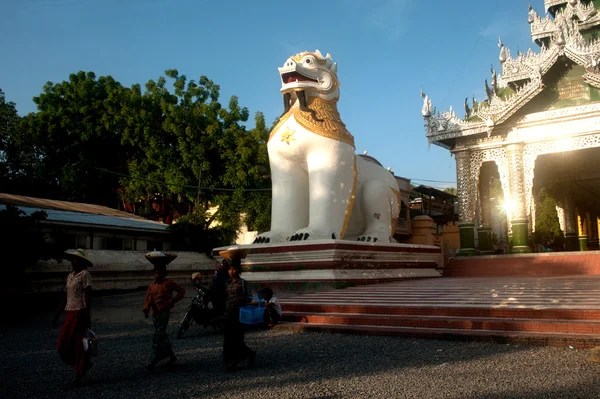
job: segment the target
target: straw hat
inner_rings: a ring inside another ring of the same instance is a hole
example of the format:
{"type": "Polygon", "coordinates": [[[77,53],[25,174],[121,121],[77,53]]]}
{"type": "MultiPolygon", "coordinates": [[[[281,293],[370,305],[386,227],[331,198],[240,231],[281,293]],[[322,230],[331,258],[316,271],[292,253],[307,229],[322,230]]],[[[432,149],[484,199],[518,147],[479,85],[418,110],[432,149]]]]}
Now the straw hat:
{"type": "Polygon", "coordinates": [[[150,262],[156,267],[165,267],[174,260],[177,256],[176,254],[166,253],[156,250],[145,254],[145,258],[150,262]]]}
{"type": "Polygon", "coordinates": [[[69,250],[65,251],[63,255],[65,259],[66,259],[72,262],[76,260],[83,260],[83,263],[87,266],[85,267],[89,267],[93,266],[93,264],[89,259],[87,253],[84,249],[78,248],[79,249],[69,250]]]}
{"type": "Polygon", "coordinates": [[[248,249],[244,249],[233,247],[218,252],[219,255],[225,259],[229,261],[236,260],[245,259],[248,254],[249,250],[248,249]]]}
{"type": "Polygon", "coordinates": [[[202,278],[202,274],[199,272],[194,272],[192,275],[191,279],[194,280],[198,278],[200,279],[202,278]]]}

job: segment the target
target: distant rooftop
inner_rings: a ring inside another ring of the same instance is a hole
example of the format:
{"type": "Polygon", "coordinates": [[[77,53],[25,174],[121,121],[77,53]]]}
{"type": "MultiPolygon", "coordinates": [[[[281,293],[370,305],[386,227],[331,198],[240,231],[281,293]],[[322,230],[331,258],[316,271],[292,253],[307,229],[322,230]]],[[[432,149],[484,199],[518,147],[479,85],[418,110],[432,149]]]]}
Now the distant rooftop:
{"type": "Polygon", "coordinates": [[[421,185],[413,189],[413,191],[430,196],[437,198],[444,199],[450,199],[455,198],[457,197],[451,194],[431,187],[429,186],[421,185]]]}
{"type": "Polygon", "coordinates": [[[79,226],[91,226],[121,230],[131,230],[159,232],[167,232],[168,225],[163,223],[152,221],[136,215],[102,206],[75,202],[59,201],[0,193],[0,210],[6,209],[6,205],[14,205],[29,215],[37,211],[44,211],[47,215],[46,221],[64,225],[79,226]]]}
{"type": "Polygon", "coordinates": [[[84,203],[72,202],[46,199],[9,194],[0,193],[0,204],[39,208],[46,210],[55,210],[86,213],[98,215],[113,216],[135,219],[146,220],[145,218],[126,212],[104,206],[84,203]]]}

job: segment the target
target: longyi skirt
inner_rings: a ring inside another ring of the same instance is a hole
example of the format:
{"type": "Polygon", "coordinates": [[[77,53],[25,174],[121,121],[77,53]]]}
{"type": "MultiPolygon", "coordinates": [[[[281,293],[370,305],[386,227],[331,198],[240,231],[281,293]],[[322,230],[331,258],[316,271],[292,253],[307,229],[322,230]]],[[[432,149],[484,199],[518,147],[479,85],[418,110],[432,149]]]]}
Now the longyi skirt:
{"type": "Polygon", "coordinates": [[[83,346],[83,340],[86,336],[89,325],[89,313],[85,310],[68,311],[66,320],[61,330],[57,346],[57,350],[64,363],[75,367],[77,374],[84,375],[90,367],[90,359],[83,346]]]}

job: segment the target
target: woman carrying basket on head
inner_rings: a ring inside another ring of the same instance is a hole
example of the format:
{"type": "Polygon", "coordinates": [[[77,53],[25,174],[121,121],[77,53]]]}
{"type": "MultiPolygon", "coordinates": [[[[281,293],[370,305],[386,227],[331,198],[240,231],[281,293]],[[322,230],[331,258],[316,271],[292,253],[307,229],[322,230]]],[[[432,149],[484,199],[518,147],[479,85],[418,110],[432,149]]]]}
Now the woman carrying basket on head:
{"type": "Polygon", "coordinates": [[[171,310],[185,295],[185,289],[174,281],[166,278],[167,272],[167,265],[177,257],[173,254],[163,253],[159,251],[154,251],[146,254],[146,259],[150,261],[154,266],[153,273],[155,281],[147,288],[143,312],[144,312],[145,318],[149,318],[149,313],[151,309],[153,314],[152,319],[154,327],[154,331],[151,357],[150,362],[146,367],[147,370],[152,372],[160,361],[169,358],[169,364],[175,363],[177,359],[173,351],[167,332],[171,310]],[[173,292],[177,292],[177,296],[173,296],[173,292]]]}
{"type": "Polygon", "coordinates": [[[82,249],[65,251],[63,256],[71,262],[73,270],[68,276],[66,282],[65,294],[51,324],[56,328],[60,314],[64,310],[68,311],[67,317],[59,335],[57,350],[62,360],[67,364],[75,367],[76,375],[73,385],[80,385],[84,376],[92,366],[89,354],[83,346],[83,339],[87,336],[87,332],[91,325],[90,306],[91,288],[91,276],[86,267],[94,266],[89,260],[86,252],[82,249]]]}
{"type": "Polygon", "coordinates": [[[246,305],[252,301],[249,288],[246,281],[240,277],[241,273],[241,259],[245,255],[240,251],[229,250],[219,252],[219,255],[228,260],[229,268],[228,270],[230,278],[227,286],[226,297],[226,317],[223,348],[223,357],[228,372],[236,371],[240,361],[248,360],[248,365],[251,366],[255,363],[256,356],[256,352],[251,350],[244,342],[245,327],[239,322],[240,307],[246,305]]]}

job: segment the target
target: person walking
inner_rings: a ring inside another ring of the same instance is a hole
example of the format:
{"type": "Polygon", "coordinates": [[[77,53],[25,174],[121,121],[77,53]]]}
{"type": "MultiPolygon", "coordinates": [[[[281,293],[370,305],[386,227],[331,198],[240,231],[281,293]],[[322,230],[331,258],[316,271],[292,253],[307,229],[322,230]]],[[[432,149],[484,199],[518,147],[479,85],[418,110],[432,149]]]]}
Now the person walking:
{"type": "Polygon", "coordinates": [[[241,258],[245,255],[240,251],[228,251],[219,252],[228,262],[230,279],[227,286],[226,297],[226,317],[223,347],[223,358],[228,372],[236,371],[240,362],[248,359],[248,366],[254,365],[256,358],[256,352],[250,349],[244,342],[245,327],[240,323],[239,319],[240,307],[250,303],[252,300],[247,282],[241,276],[241,258]]]}
{"type": "Polygon", "coordinates": [[[146,258],[154,264],[153,275],[154,273],[154,281],[147,289],[143,311],[145,318],[149,318],[149,313],[151,309],[153,314],[152,319],[154,327],[154,331],[150,363],[145,366],[148,371],[154,371],[156,365],[164,359],[169,358],[169,364],[173,364],[177,360],[169,340],[167,329],[171,311],[175,304],[185,297],[185,289],[180,285],[171,280],[166,278],[167,273],[166,268],[167,264],[176,257],[175,255],[165,254],[156,251],[146,255],[146,258]],[[177,296],[173,297],[173,292],[177,292],[177,296]]]}
{"type": "Polygon", "coordinates": [[[224,316],[225,312],[225,301],[228,282],[230,277],[228,272],[229,266],[225,258],[223,261],[218,263],[210,285],[211,296],[215,312],[213,313],[219,317],[224,316]]]}
{"type": "Polygon", "coordinates": [[[93,266],[85,250],[81,249],[65,251],[63,256],[71,262],[73,271],[67,276],[65,293],[52,321],[53,328],[57,326],[60,315],[63,310],[67,310],[67,317],[61,329],[57,346],[57,351],[65,364],[75,367],[76,376],[72,386],[80,386],[83,378],[92,366],[89,353],[84,350],[83,340],[87,335],[88,330],[91,326],[90,299],[91,299],[92,281],[91,275],[86,268],[93,266]]]}

